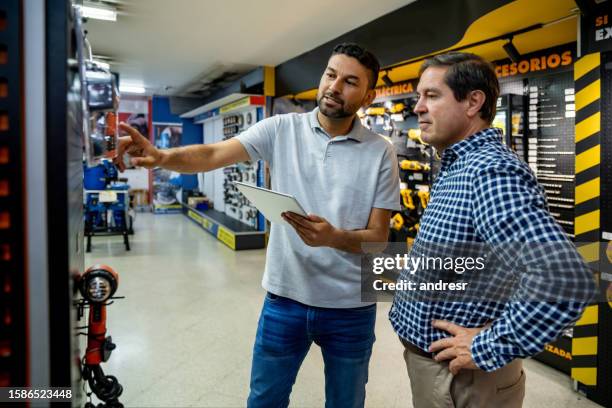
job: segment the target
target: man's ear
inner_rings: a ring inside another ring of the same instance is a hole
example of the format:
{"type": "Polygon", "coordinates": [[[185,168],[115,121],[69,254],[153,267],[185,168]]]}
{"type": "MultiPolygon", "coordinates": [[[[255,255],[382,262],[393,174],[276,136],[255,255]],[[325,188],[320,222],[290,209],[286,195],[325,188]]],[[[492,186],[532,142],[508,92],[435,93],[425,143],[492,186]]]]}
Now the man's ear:
{"type": "Polygon", "coordinates": [[[376,91],[373,89],[368,89],[368,90],[365,97],[363,102],[362,107],[366,108],[370,106],[373,101],[376,97],[376,91]]]}
{"type": "Polygon", "coordinates": [[[467,99],[467,116],[470,118],[480,114],[479,113],[482,107],[486,100],[486,96],[483,91],[479,90],[473,90],[468,94],[467,99]]]}

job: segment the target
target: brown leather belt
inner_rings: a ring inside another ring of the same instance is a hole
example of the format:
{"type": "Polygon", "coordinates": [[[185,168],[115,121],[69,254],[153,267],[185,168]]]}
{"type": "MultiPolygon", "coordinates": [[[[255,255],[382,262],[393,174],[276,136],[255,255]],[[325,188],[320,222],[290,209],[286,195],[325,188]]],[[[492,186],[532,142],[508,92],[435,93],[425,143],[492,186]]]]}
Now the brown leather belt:
{"type": "Polygon", "coordinates": [[[432,360],[435,354],[430,352],[426,352],[424,351],[420,348],[404,339],[400,337],[400,340],[406,349],[413,353],[418,355],[432,360]]]}

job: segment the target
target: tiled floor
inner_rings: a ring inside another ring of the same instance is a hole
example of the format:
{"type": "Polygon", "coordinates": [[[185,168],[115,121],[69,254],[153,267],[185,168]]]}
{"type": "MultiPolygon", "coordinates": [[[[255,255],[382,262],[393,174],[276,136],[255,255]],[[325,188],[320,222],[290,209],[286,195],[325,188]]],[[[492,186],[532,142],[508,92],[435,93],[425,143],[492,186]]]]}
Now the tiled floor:
{"type": "MultiPolygon", "coordinates": [[[[116,375],[124,387],[122,402],[129,407],[241,407],[245,405],[248,389],[252,345],[264,292],[260,285],[265,257],[265,250],[234,252],[199,228],[182,215],[157,215],[138,213],[135,223],[136,234],[132,238],[132,251],[126,252],[120,237],[94,237],[92,252],[86,256],[86,265],[102,262],[113,266],[121,276],[117,296],[126,296],[125,300],[119,300],[108,309],[108,327],[117,348],[104,368],[108,374],[116,375]]],[[[379,304],[376,333],[377,339],[370,365],[370,378],[367,388],[366,407],[411,407],[409,384],[401,352],[402,348],[387,321],[388,304],[379,304]]],[[[527,393],[524,407],[595,407],[599,406],[572,392],[570,378],[538,362],[529,360],[525,364],[527,375],[527,393]]],[[[324,407],[324,383],[321,353],[315,345],[311,350],[300,371],[291,398],[291,407],[324,407]]]]}

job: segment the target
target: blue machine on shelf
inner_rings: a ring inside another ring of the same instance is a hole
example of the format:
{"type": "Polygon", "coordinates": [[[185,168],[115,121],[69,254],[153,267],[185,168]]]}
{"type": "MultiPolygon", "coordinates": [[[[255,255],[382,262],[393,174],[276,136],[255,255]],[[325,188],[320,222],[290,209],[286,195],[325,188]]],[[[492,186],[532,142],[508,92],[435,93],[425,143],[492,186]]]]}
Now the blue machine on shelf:
{"type": "Polygon", "coordinates": [[[132,218],[129,213],[129,185],[125,183],[118,183],[118,173],[116,167],[109,161],[104,161],[99,165],[92,167],[84,166],[84,201],[85,235],[87,239],[87,252],[91,252],[91,237],[95,235],[123,235],[126,250],[130,250],[128,234],[133,233],[132,224],[132,218]]]}

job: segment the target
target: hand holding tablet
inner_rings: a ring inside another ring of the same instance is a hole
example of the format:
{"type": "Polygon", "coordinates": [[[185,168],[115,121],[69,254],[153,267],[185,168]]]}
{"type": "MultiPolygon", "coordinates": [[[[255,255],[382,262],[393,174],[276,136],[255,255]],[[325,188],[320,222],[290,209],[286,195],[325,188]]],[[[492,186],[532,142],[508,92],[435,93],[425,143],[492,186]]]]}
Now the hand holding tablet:
{"type": "Polygon", "coordinates": [[[283,224],[287,226],[292,226],[284,220],[281,214],[285,212],[292,212],[308,218],[307,213],[294,196],[282,193],[240,182],[233,182],[241,193],[250,200],[253,204],[269,221],[283,224]]]}

